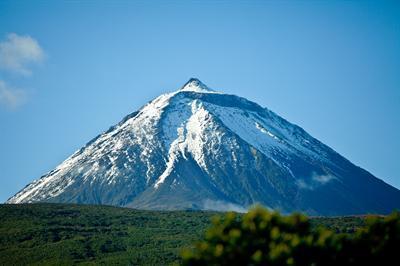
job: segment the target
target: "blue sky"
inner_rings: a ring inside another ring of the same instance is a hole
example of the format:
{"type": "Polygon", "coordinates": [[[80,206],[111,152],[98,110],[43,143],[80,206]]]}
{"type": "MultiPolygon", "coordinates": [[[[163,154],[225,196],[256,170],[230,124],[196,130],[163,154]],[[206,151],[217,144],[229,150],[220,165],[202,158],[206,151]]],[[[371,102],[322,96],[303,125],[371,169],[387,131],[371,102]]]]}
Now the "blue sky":
{"type": "Polygon", "coordinates": [[[0,1],[0,202],[5,200],[27,184],[53,168],[92,138],[161,93],[176,90],[191,77],[197,77],[212,88],[245,97],[273,110],[288,120],[301,126],[311,134],[352,161],[390,184],[400,188],[400,139],[400,5],[396,2],[370,1],[297,1],[293,2],[239,1],[200,2],[180,1],[128,1],[120,2],[92,1],[83,2],[27,1],[0,1]]]}

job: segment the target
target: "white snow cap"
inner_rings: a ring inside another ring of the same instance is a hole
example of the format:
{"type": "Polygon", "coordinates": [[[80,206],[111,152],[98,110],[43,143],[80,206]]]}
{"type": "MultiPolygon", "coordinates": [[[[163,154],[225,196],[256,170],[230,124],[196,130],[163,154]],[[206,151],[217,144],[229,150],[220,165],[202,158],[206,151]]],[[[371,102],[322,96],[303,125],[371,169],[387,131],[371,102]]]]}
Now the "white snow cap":
{"type": "Polygon", "coordinates": [[[208,92],[210,93],[215,92],[215,91],[209,88],[197,78],[192,78],[187,82],[186,82],[184,86],[179,90],[182,91],[186,91],[203,92],[208,92]]]}

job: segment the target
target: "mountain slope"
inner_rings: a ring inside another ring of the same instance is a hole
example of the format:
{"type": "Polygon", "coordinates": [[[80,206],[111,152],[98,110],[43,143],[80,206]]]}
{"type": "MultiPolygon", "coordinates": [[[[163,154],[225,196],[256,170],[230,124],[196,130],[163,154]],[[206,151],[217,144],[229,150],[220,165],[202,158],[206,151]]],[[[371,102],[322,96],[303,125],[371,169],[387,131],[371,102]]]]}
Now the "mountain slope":
{"type": "Polygon", "coordinates": [[[311,214],[333,215],[342,214],[387,213],[400,206],[400,191],[383,182],[364,170],[354,165],[327,146],[312,137],[299,127],[290,123],[269,110],[243,98],[213,91],[196,79],[191,79],[179,91],[161,95],[136,112],[129,115],[118,124],[94,139],[52,171],[29,185],[9,199],[7,203],[51,202],[105,204],[146,209],[185,209],[244,210],[255,202],[284,212],[301,211],[311,214]]]}

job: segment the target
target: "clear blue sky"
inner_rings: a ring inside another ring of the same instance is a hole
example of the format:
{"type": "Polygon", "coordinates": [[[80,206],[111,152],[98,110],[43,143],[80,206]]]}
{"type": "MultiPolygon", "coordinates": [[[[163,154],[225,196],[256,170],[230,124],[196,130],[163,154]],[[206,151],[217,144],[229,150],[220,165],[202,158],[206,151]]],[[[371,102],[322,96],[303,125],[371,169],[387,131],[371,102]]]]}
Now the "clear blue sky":
{"type": "Polygon", "coordinates": [[[0,202],[5,200],[31,181],[52,169],[88,141],[159,94],[177,89],[191,77],[197,77],[212,88],[243,96],[273,110],[290,121],[297,124],[356,164],[400,189],[400,6],[397,2],[341,1],[279,2],[255,1],[199,2],[179,1],[141,2],[127,1],[114,3],[101,1],[51,3],[54,1],[0,1],[0,42],[7,43],[15,36],[36,41],[43,53],[19,58],[20,68],[26,66],[25,73],[14,64],[3,65],[0,74],[3,90],[3,103],[0,107],[0,202]]]}

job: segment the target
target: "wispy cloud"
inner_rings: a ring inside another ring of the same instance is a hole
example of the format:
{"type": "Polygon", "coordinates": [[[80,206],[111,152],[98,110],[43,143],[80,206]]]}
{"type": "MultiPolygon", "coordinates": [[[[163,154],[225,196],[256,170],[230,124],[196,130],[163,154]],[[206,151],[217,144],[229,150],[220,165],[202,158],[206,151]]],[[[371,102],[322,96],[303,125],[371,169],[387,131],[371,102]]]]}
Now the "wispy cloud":
{"type": "MultiPolygon", "coordinates": [[[[43,50],[40,46],[37,40],[27,35],[22,36],[14,33],[11,33],[6,36],[4,40],[0,41],[0,71],[9,72],[27,77],[32,75],[32,72],[31,68],[33,64],[37,64],[43,61],[45,57],[45,54],[43,50]]],[[[16,109],[27,101],[27,95],[26,90],[12,87],[3,80],[0,79],[0,105],[12,110],[16,109]]]]}
{"type": "Polygon", "coordinates": [[[32,64],[36,63],[40,63],[44,58],[44,53],[38,42],[33,38],[29,36],[24,36],[18,35],[14,33],[9,33],[4,41],[0,42],[0,67],[1,69],[13,72],[24,75],[30,75],[33,73],[29,68],[32,64]]]}
{"type": "Polygon", "coordinates": [[[247,212],[247,209],[242,206],[233,203],[217,200],[213,200],[207,199],[203,201],[203,204],[202,208],[206,210],[223,211],[232,211],[236,212],[243,213],[247,212]]]}
{"type": "Polygon", "coordinates": [[[322,185],[324,185],[333,180],[337,178],[336,177],[330,174],[318,174],[314,172],[313,172],[311,176],[311,178],[306,181],[305,179],[298,179],[297,181],[297,185],[302,189],[314,190],[316,188],[322,185]]]}
{"type": "Polygon", "coordinates": [[[324,175],[320,175],[314,174],[312,177],[313,181],[318,183],[321,184],[325,184],[334,179],[335,179],[335,177],[329,174],[324,175]]]}
{"type": "Polygon", "coordinates": [[[8,108],[13,109],[14,109],[26,102],[27,97],[27,93],[23,90],[9,87],[4,81],[0,80],[0,105],[2,105],[8,108]]]}

